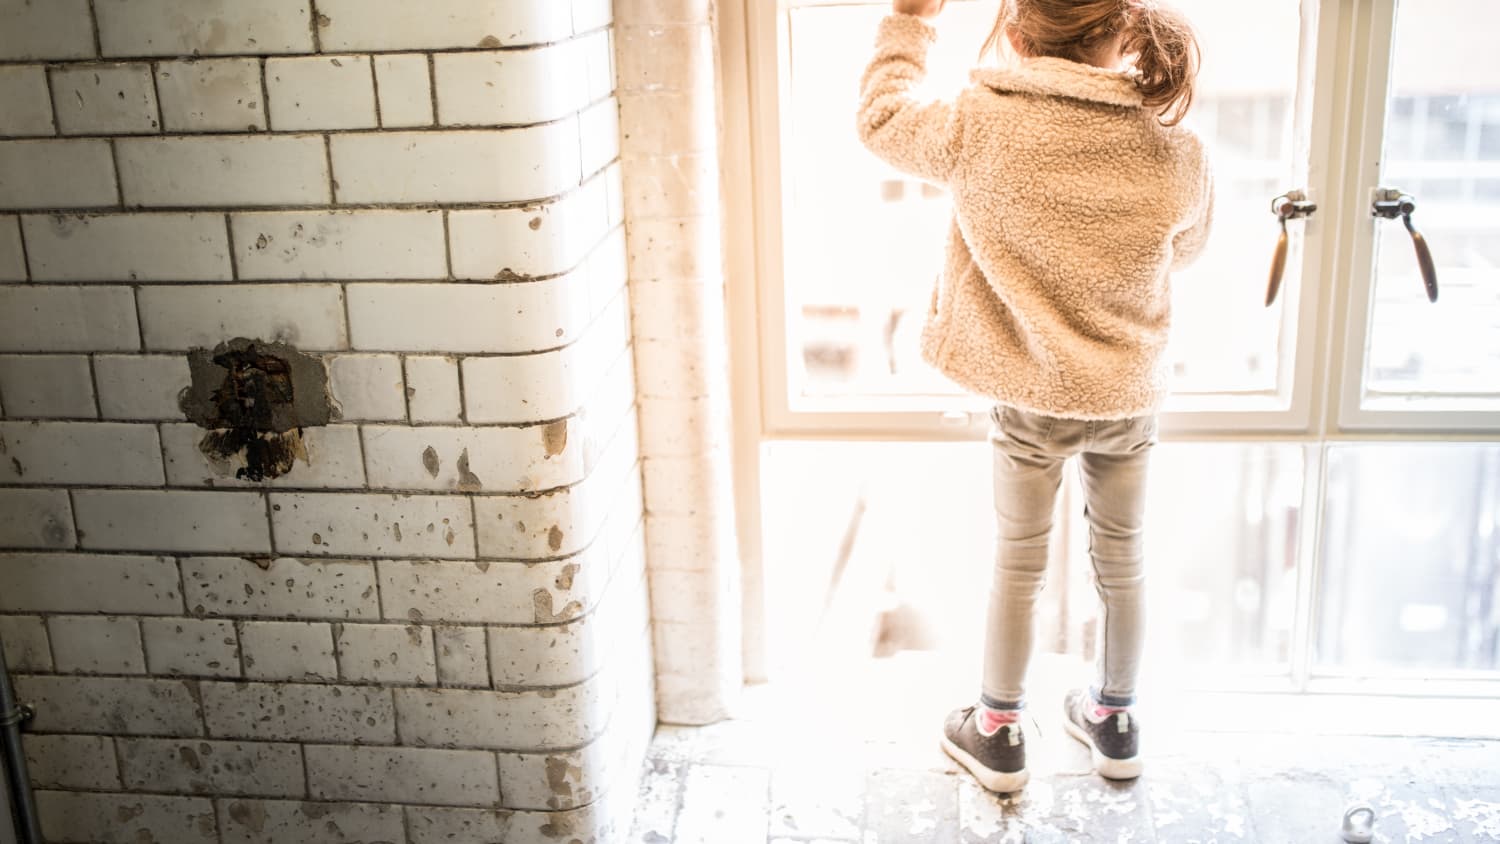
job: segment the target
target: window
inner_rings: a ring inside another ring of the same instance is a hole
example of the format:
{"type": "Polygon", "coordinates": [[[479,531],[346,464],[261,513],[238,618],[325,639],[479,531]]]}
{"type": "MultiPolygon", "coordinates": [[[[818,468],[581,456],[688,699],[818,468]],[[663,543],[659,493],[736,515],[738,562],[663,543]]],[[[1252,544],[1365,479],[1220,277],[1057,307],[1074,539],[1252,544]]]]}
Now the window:
{"type": "MultiPolygon", "coordinates": [[[[1465,0],[1272,0],[1246,10],[1210,0],[1177,0],[1201,31],[1206,61],[1190,123],[1213,145],[1218,191],[1215,233],[1201,262],[1174,277],[1173,392],[1150,496],[1153,599],[1172,609],[1152,616],[1153,633],[1183,665],[1274,677],[1303,690],[1352,677],[1442,678],[1500,682],[1500,465],[1500,98],[1499,5],[1465,0]],[[1266,272],[1278,230],[1270,200],[1300,190],[1319,207],[1310,218],[1290,222],[1291,252],[1281,296],[1265,308],[1266,272]],[[1423,234],[1435,260],[1440,295],[1431,303],[1407,227],[1371,213],[1378,191],[1413,198],[1412,226],[1423,234]]],[[[862,149],[852,127],[858,81],[886,3],[862,0],[756,0],[744,4],[752,112],[757,307],[736,313],[758,334],[759,415],[769,485],[795,475],[802,489],[835,440],[977,441],[984,437],[987,409],[921,364],[915,343],[950,224],[947,196],[884,165],[862,149]],[[797,440],[826,443],[806,452],[797,440]]],[[[842,470],[864,479],[908,470],[914,479],[828,489],[827,507],[841,512],[878,495],[943,512],[944,491],[922,492],[921,473],[984,459],[977,443],[895,459],[894,446],[838,445],[842,470]]],[[[993,20],[994,1],[953,0],[941,18],[930,83],[935,94],[957,89],[993,20]]],[[[1053,610],[1068,617],[1073,644],[1091,620],[1080,605],[1053,610]]],[[[963,553],[985,546],[992,525],[979,524],[963,553]]],[[[1087,570],[1082,547],[1074,544],[1071,571],[1087,570]]]]}

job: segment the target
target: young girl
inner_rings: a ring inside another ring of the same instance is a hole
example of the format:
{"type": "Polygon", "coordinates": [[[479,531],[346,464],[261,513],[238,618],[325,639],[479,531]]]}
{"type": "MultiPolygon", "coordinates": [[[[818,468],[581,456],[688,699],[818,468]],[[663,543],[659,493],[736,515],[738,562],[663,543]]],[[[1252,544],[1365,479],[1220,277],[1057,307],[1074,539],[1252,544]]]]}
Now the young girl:
{"type": "Polygon", "coordinates": [[[1032,648],[1034,604],[1042,587],[1055,499],[1066,459],[1079,456],[1097,587],[1104,609],[1095,685],[1069,693],[1064,703],[1068,732],[1090,747],[1094,768],[1105,777],[1124,780],[1140,775],[1139,725],[1132,712],[1143,632],[1142,522],[1148,453],[1156,440],[1155,414],[1167,391],[1162,363],[1170,312],[1169,273],[1195,258],[1206,240],[1212,211],[1212,183],[1203,145],[1180,122],[1192,100],[1199,50],[1191,28],[1179,14],[1154,0],[1004,0],[985,51],[1008,46],[1016,55],[1002,69],[980,68],[956,101],[919,104],[912,95],[936,32],[923,20],[939,14],[946,0],[893,0],[893,13],[880,24],[875,56],[864,75],[858,124],[862,140],[874,153],[901,170],[950,188],[955,206],[945,265],[923,332],[923,357],[952,380],[999,403],[992,413],[998,548],[988,614],[982,690],[977,704],[949,714],[941,746],[991,791],[1016,792],[1028,779],[1020,720],[1024,676],[1032,648]]]}

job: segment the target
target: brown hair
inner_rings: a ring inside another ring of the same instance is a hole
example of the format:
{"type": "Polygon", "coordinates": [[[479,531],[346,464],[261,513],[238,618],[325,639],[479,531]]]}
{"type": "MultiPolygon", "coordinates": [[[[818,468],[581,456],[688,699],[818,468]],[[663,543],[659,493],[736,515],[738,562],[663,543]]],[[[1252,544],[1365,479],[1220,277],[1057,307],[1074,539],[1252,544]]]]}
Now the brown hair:
{"type": "Polygon", "coordinates": [[[1178,11],[1156,0],[1002,0],[996,23],[984,45],[982,53],[1005,48],[1011,40],[1025,55],[1055,57],[1085,63],[1101,49],[1119,37],[1123,55],[1131,58],[1141,77],[1137,84],[1146,106],[1158,109],[1163,125],[1175,125],[1183,120],[1192,102],[1201,54],[1196,34],[1187,19],[1178,11]]]}

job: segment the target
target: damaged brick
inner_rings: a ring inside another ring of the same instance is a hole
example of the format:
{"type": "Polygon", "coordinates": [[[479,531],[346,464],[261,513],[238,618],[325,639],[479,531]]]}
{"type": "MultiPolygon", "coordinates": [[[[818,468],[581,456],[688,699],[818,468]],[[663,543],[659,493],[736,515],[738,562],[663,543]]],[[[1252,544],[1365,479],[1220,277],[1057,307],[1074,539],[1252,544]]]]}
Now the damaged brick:
{"type": "Polygon", "coordinates": [[[327,425],[333,414],[326,367],[319,358],[300,352],[285,344],[236,337],[212,350],[194,349],[189,352],[190,384],[179,397],[179,405],[188,418],[208,431],[198,445],[209,461],[227,475],[232,467],[236,479],[261,481],[286,475],[298,460],[310,462],[303,437],[304,428],[327,425]]]}

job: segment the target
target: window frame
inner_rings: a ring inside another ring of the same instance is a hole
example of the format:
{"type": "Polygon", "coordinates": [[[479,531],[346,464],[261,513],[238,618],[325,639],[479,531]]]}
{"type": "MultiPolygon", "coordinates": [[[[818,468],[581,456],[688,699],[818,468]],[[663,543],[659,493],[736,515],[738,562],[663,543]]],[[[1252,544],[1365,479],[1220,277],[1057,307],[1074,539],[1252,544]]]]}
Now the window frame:
{"type": "MultiPolygon", "coordinates": [[[[1304,452],[1303,527],[1296,551],[1299,568],[1288,692],[1382,693],[1396,685],[1402,694],[1500,695],[1500,672],[1382,672],[1377,678],[1313,663],[1329,446],[1347,443],[1493,442],[1500,438],[1500,414],[1364,410],[1360,406],[1373,300],[1374,221],[1368,219],[1370,193],[1379,182],[1379,161],[1389,86],[1397,0],[1305,0],[1296,110],[1300,183],[1283,187],[1303,190],[1322,207],[1314,216],[1292,224],[1293,237],[1302,239],[1300,273],[1289,267],[1283,321],[1281,388],[1267,409],[1169,410],[1162,415],[1163,440],[1186,442],[1268,442],[1298,445],[1304,452]],[[1371,279],[1359,285],[1331,283],[1338,278],[1371,279]]],[[[785,302],[781,104],[788,95],[786,57],[788,9],[815,6],[883,5],[889,0],[731,0],[720,7],[724,176],[738,522],[745,568],[747,675],[765,677],[765,600],[760,542],[760,443],[770,440],[981,440],[988,436],[988,412],[981,399],[951,400],[949,409],[901,407],[902,399],[881,399],[885,409],[795,409],[789,397],[789,335],[785,302]]],[[[1266,219],[1266,258],[1268,266],[1277,227],[1269,210],[1266,219]]]]}

